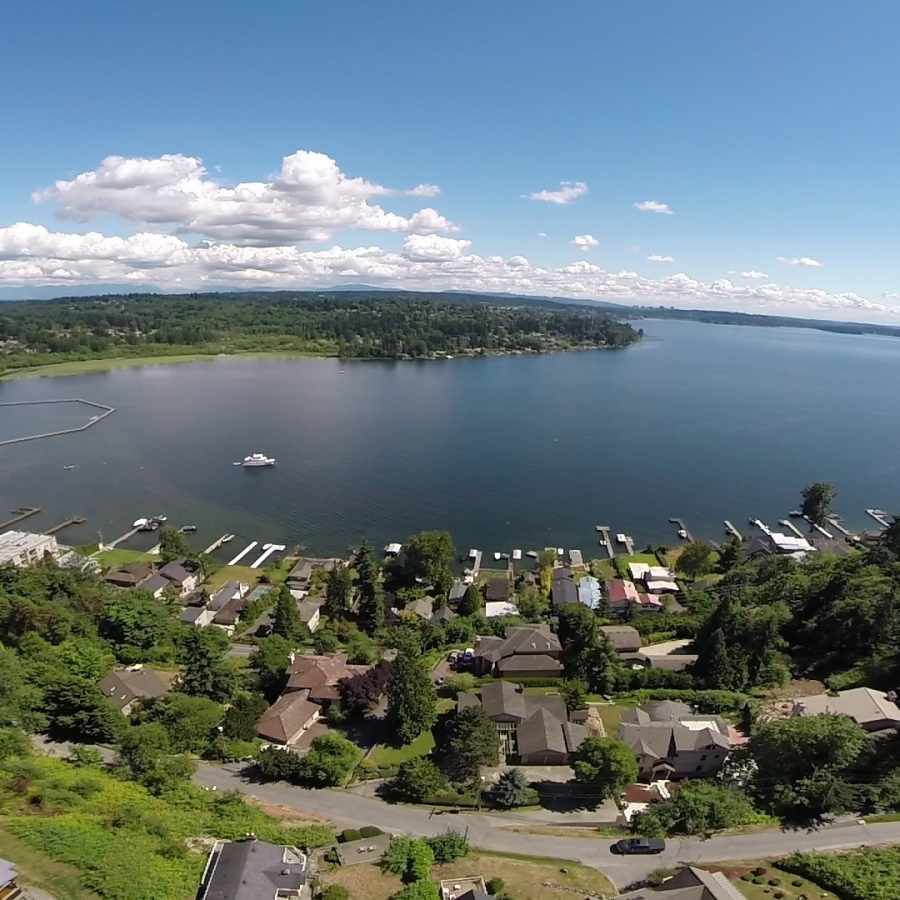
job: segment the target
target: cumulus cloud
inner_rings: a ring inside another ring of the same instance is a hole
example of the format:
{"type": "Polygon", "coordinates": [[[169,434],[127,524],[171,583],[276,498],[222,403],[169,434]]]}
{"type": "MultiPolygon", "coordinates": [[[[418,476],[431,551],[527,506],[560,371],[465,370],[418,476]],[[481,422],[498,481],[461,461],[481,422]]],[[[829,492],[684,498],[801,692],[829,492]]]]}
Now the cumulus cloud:
{"type": "Polygon", "coordinates": [[[674,262],[674,258],[671,256],[654,254],[647,257],[648,261],[660,263],[670,263],[674,262]]]}
{"type": "Polygon", "coordinates": [[[756,270],[751,270],[747,271],[742,271],[739,273],[741,277],[753,280],[761,280],[766,279],[769,277],[768,273],[756,270]]]}
{"type": "Polygon", "coordinates": [[[823,267],[824,264],[820,261],[814,258],[808,257],[789,257],[779,256],[775,258],[780,262],[793,266],[810,267],[816,268],[823,267]]]}
{"type": "MultiPolygon", "coordinates": [[[[319,152],[299,150],[283,158],[280,172],[269,181],[245,182],[229,187],[210,178],[200,158],[171,153],[155,158],[106,157],[96,169],[79,174],[72,180],[61,180],[34,195],[36,202],[58,202],[60,217],[83,222],[111,213],[127,220],[155,226],[172,226],[180,233],[195,234],[215,240],[263,246],[310,240],[323,241],[342,228],[405,233],[447,233],[458,228],[430,207],[408,217],[387,211],[371,199],[394,193],[391,189],[344,173],[333,158],[319,152]]],[[[409,191],[416,196],[435,196],[437,186],[423,183],[409,191]]]]}
{"type": "Polygon", "coordinates": [[[660,214],[672,215],[673,211],[668,204],[654,200],[647,200],[645,201],[635,202],[632,206],[636,209],[643,212],[648,212],[660,214]]]}
{"type": "Polygon", "coordinates": [[[571,242],[576,247],[583,252],[587,252],[591,249],[596,247],[600,244],[591,234],[584,234],[582,235],[576,235],[571,242]]]}
{"type": "Polygon", "coordinates": [[[557,190],[550,190],[546,189],[522,196],[532,200],[559,205],[564,205],[572,203],[588,192],[588,187],[586,183],[581,181],[573,182],[563,180],[557,190]]]}
{"type": "Polygon", "coordinates": [[[440,195],[441,189],[438,185],[429,183],[422,183],[405,192],[410,196],[432,198],[440,195]]]}
{"type": "Polygon", "coordinates": [[[276,289],[320,288],[348,279],[412,289],[462,290],[602,299],[644,304],[809,315],[833,314],[849,319],[898,321],[900,306],[873,301],[851,292],[839,293],[771,284],[736,284],[728,278],[705,282],[681,272],[662,278],[646,278],[633,271],[610,271],[583,258],[557,267],[536,265],[523,256],[482,256],[472,252],[471,242],[441,235],[408,234],[399,251],[373,246],[303,249],[295,245],[259,246],[222,242],[188,243],[180,236],[144,232],[125,237],[52,231],[40,225],[22,223],[0,228],[0,286],[53,285],[63,290],[72,285],[102,283],[151,285],[170,290],[248,287],[276,289]]]}

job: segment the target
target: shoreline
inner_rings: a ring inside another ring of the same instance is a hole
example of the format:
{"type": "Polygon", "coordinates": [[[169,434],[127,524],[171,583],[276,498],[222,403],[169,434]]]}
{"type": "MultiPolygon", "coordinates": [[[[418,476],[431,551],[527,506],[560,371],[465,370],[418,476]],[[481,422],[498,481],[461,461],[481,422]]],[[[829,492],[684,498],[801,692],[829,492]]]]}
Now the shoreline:
{"type": "Polygon", "coordinates": [[[83,360],[74,360],[16,368],[0,374],[0,382],[21,380],[40,377],[62,377],[103,372],[149,365],[190,363],[220,359],[244,358],[249,359],[332,359],[346,361],[405,362],[434,362],[507,356],[537,356],[561,353],[613,350],[624,350],[642,342],[637,341],[624,347],[610,346],[577,346],[536,351],[513,350],[509,351],[491,351],[475,354],[439,354],[428,357],[341,357],[337,353],[296,350],[251,350],[164,354],[144,356],[107,357],[83,360]]]}

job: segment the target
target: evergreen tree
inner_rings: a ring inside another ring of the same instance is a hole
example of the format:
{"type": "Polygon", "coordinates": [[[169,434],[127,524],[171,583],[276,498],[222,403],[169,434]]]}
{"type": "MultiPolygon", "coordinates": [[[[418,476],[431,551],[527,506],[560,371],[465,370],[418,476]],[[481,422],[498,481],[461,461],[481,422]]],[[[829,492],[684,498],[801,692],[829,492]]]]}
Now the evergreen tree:
{"type": "Polygon", "coordinates": [[[458,611],[461,616],[478,616],[483,614],[484,610],[484,598],[480,587],[473,583],[469,585],[463,597],[460,601],[458,607],[458,611]]]}
{"type": "Polygon", "coordinates": [[[286,585],[282,585],[278,590],[272,620],[272,633],[285,638],[288,642],[295,643],[305,637],[306,629],[301,620],[296,600],[292,595],[286,585]]]}
{"type": "Polygon", "coordinates": [[[694,669],[695,674],[708,689],[739,690],[744,686],[740,676],[742,671],[733,664],[732,658],[729,654],[724,633],[721,628],[717,628],[711,635],[708,643],[703,649],[703,653],[699,656],[694,669]]]}
{"type": "Polygon", "coordinates": [[[481,766],[497,765],[499,758],[499,738],[494,723],[489,719],[480,705],[466,708],[451,715],[444,725],[439,743],[442,767],[453,782],[464,782],[476,777],[481,766]]]}
{"type": "Polygon", "coordinates": [[[407,639],[400,648],[387,685],[388,706],[387,715],[389,730],[397,744],[409,743],[434,724],[436,716],[436,692],[429,673],[421,658],[419,648],[407,639]]]}
{"type": "Polygon", "coordinates": [[[195,696],[204,696],[220,702],[226,702],[233,696],[238,684],[238,675],[228,662],[225,655],[228,645],[228,640],[224,633],[217,629],[202,629],[191,631],[184,640],[181,655],[184,666],[181,676],[181,689],[184,693],[195,696]]]}
{"type": "Polygon", "coordinates": [[[370,546],[364,541],[357,552],[355,562],[357,573],[359,598],[358,619],[360,628],[368,634],[373,635],[384,626],[384,601],[380,566],[377,562],[370,546]]]}
{"type": "Polygon", "coordinates": [[[576,780],[591,787],[597,794],[600,799],[613,796],[638,777],[638,767],[634,754],[630,748],[621,741],[611,738],[588,737],[581,744],[575,754],[574,768],[576,780]]]}
{"type": "Polygon", "coordinates": [[[325,609],[328,616],[334,621],[339,621],[345,617],[351,605],[352,597],[353,581],[350,569],[342,565],[336,565],[332,570],[328,572],[326,584],[325,609]]]}
{"type": "Polygon", "coordinates": [[[513,769],[505,770],[500,776],[490,792],[490,800],[493,805],[502,809],[510,809],[527,804],[534,793],[529,787],[528,781],[520,769],[513,769]]]}

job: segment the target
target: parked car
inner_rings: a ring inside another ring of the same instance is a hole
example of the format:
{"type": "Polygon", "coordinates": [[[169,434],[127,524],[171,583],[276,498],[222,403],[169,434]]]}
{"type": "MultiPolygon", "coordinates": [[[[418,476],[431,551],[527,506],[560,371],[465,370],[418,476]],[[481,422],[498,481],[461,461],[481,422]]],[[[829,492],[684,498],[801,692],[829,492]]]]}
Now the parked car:
{"type": "Polygon", "coordinates": [[[619,840],[610,846],[610,852],[623,855],[648,854],[657,854],[663,852],[665,848],[665,841],[661,839],[643,838],[631,838],[619,840]]]}

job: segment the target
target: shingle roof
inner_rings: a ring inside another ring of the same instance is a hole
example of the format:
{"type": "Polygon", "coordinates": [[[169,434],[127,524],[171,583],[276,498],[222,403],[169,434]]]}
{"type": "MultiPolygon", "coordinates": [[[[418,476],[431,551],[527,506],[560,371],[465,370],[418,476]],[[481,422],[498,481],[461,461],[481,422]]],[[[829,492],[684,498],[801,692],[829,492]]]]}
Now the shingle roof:
{"type": "Polygon", "coordinates": [[[296,890],[306,883],[307,857],[291,848],[285,848],[254,839],[217,845],[210,863],[211,869],[200,900],[255,900],[274,897],[278,890],[296,890]]]}
{"type": "Polygon", "coordinates": [[[136,699],[155,698],[163,696],[170,688],[175,673],[163,673],[150,669],[140,669],[138,670],[117,670],[104,677],[98,684],[100,691],[120,710],[136,699]]]}
{"type": "Polygon", "coordinates": [[[556,659],[550,656],[544,655],[525,654],[506,657],[500,660],[497,665],[500,674],[513,674],[526,671],[541,671],[549,674],[562,672],[562,664],[556,659]]]}
{"type": "Polygon", "coordinates": [[[552,585],[552,601],[555,608],[570,604],[577,603],[579,599],[578,594],[578,590],[573,580],[564,578],[555,580],[552,585]]]}
{"type": "Polygon", "coordinates": [[[338,685],[343,678],[349,678],[366,671],[370,667],[363,665],[349,665],[345,654],[313,656],[297,655],[290,666],[286,690],[295,691],[307,690],[312,700],[338,699],[340,695],[338,685]]]}
{"type": "Polygon", "coordinates": [[[179,562],[173,561],[163,566],[159,571],[159,574],[171,581],[181,584],[194,574],[190,572],[179,562]]]}
{"type": "Polygon", "coordinates": [[[283,695],[257,720],[256,730],[261,737],[283,743],[289,740],[308,723],[313,716],[321,711],[321,707],[305,698],[302,693],[288,693],[283,695]]]}
{"type": "Polygon", "coordinates": [[[523,756],[543,752],[557,752],[561,754],[567,754],[568,750],[561,722],[545,709],[541,708],[534,712],[531,716],[520,724],[517,730],[518,753],[523,756]]]}
{"type": "Polygon", "coordinates": [[[629,650],[641,648],[642,640],[640,634],[633,626],[601,626],[600,630],[607,638],[616,650],[629,650]]]}
{"type": "Polygon", "coordinates": [[[485,590],[485,597],[487,601],[501,601],[509,599],[511,591],[508,579],[504,578],[496,578],[487,583],[485,590]]]}
{"type": "Polygon", "coordinates": [[[889,700],[884,692],[862,687],[839,692],[837,696],[821,694],[797,698],[795,705],[796,714],[806,716],[822,714],[836,714],[848,716],[861,725],[871,724],[887,720],[900,724],[900,709],[895,702],[889,700]]]}
{"type": "Polygon", "coordinates": [[[512,682],[499,681],[484,685],[481,689],[481,702],[487,716],[491,719],[502,716],[513,717],[520,720],[525,718],[526,712],[525,697],[512,682]]]}

